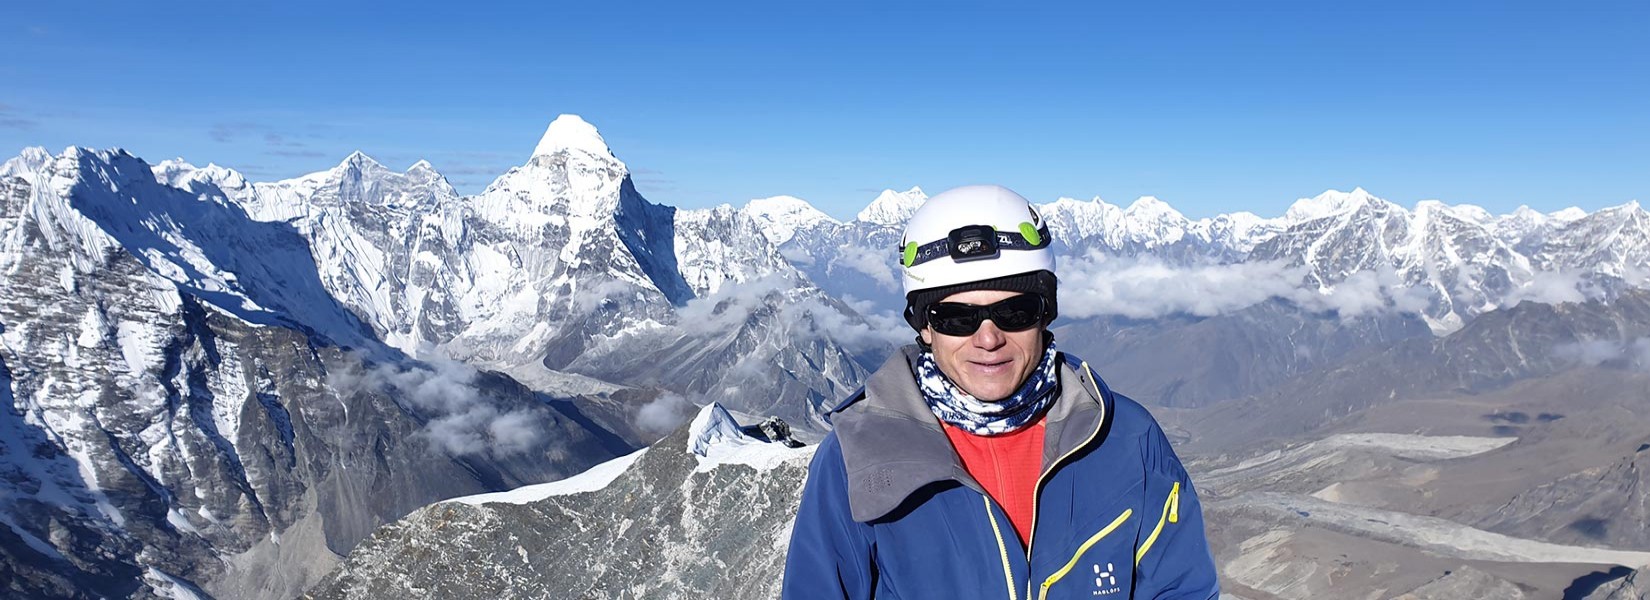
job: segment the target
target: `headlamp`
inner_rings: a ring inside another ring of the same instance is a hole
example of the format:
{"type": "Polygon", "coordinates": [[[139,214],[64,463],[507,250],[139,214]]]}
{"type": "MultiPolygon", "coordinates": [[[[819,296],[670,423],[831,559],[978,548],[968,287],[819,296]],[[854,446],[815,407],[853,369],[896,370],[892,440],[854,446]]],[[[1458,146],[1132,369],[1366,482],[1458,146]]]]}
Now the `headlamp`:
{"type": "Polygon", "coordinates": [[[992,227],[985,225],[972,225],[957,228],[950,231],[947,239],[949,243],[949,256],[955,261],[960,263],[969,261],[994,258],[999,255],[999,247],[996,232],[992,227]]]}

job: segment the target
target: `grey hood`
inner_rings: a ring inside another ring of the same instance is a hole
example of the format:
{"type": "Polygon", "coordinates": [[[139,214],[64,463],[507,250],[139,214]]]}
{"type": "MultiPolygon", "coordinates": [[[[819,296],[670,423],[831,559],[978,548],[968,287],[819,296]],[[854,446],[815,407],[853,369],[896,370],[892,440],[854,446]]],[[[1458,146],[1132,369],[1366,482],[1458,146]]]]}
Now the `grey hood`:
{"type": "MultiPolygon", "coordinates": [[[[835,410],[831,418],[842,452],[846,468],[851,516],[858,522],[871,522],[896,510],[916,491],[935,482],[953,481],[985,494],[984,489],[967,473],[940,424],[923,400],[910,367],[921,351],[917,345],[907,345],[891,356],[869,379],[862,393],[835,410]]],[[[1047,413],[1043,465],[1044,475],[1063,457],[1084,446],[1102,443],[1104,423],[1109,419],[1111,395],[1087,367],[1065,354],[1059,369],[1059,396],[1047,413]]]]}

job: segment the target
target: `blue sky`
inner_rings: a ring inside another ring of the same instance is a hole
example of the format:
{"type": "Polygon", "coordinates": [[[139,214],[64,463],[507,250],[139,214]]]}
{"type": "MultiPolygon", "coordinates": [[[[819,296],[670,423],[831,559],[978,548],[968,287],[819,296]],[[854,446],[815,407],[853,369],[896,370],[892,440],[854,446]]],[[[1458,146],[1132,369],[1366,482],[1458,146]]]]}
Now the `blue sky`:
{"type": "Polygon", "coordinates": [[[1404,205],[1433,198],[1506,212],[1522,204],[1549,211],[1573,205],[1592,210],[1650,196],[1650,4],[1642,2],[1256,2],[1048,3],[1027,10],[1004,3],[948,3],[949,10],[897,3],[593,3],[492,7],[473,2],[373,7],[346,3],[6,3],[0,18],[0,155],[28,146],[121,146],[153,162],[176,156],[243,169],[255,180],[273,180],[329,168],[357,148],[398,169],[425,157],[468,194],[527,158],[547,123],[559,113],[578,113],[597,126],[651,201],[696,208],[779,194],[799,195],[835,216],[848,219],[882,189],[921,186],[931,193],[966,183],[1001,182],[1040,202],[1066,196],[1123,204],[1153,194],[1195,218],[1241,209],[1276,217],[1296,198],[1357,186],[1404,205]]]}

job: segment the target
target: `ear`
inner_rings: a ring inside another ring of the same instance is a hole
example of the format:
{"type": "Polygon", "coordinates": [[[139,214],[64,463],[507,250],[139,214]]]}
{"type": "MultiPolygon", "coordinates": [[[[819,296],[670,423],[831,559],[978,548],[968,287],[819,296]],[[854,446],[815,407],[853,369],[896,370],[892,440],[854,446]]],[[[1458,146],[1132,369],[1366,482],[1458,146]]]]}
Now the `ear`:
{"type": "Polygon", "coordinates": [[[932,327],[926,327],[919,331],[919,337],[924,345],[932,346],[932,327]]]}

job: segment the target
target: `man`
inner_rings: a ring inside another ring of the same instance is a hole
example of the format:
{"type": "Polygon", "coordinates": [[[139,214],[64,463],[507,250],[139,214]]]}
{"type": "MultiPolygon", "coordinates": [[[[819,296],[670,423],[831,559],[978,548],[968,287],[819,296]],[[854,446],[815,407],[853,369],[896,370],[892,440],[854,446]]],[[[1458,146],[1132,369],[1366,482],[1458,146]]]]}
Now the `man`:
{"type": "Polygon", "coordinates": [[[1209,599],[1219,597],[1216,575],[1204,534],[1200,506],[1190,480],[1156,421],[1136,402],[1110,391],[1083,361],[1058,353],[1047,327],[1057,314],[1057,281],[1049,231],[1033,207],[1016,193],[998,186],[968,186],[931,197],[908,221],[901,249],[908,323],[919,332],[916,344],[902,349],[870,377],[863,391],[832,411],[833,432],[821,443],[811,465],[788,556],[783,591],[784,598],[1011,598],[1209,599]]]}

